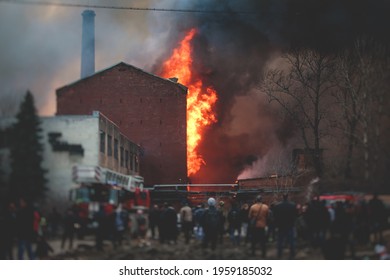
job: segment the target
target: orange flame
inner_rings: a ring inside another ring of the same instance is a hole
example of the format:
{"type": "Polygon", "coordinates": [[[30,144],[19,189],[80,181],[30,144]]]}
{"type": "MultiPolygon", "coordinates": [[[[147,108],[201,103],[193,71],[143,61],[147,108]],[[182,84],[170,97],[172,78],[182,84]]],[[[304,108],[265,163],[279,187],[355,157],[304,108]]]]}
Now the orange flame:
{"type": "Polygon", "coordinates": [[[161,76],[168,78],[173,77],[178,78],[180,83],[184,85],[188,88],[187,103],[187,162],[188,176],[195,174],[200,170],[201,166],[206,164],[202,156],[198,153],[197,148],[201,141],[204,129],[211,124],[217,121],[214,111],[214,106],[217,100],[217,92],[211,87],[203,86],[202,79],[196,78],[192,70],[192,49],[191,42],[197,32],[196,29],[191,29],[180,43],[178,47],[174,49],[172,56],[168,60],[164,62],[161,76]]]}

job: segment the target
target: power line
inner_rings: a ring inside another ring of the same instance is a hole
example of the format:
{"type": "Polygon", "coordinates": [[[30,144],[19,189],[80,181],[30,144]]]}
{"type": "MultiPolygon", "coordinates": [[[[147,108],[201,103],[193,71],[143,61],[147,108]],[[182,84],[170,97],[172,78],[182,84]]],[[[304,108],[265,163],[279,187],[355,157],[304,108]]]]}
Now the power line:
{"type": "Polygon", "coordinates": [[[12,4],[24,5],[43,6],[51,6],[68,7],[89,8],[102,9],[125,10],[140,11],[163,12],[168,12],[191,13],[196,13],[219,14],[254,14],[257,12],[241,11],[233,11],[205,10],[185,9],[163,8],[151,8],[133,7],[119,6],[97,5],[81,4],[63,3],[59,3],[44,1],[36,1],[30,2],[32,1],[14,0],[0,0],[0,2],[12,4]]]}

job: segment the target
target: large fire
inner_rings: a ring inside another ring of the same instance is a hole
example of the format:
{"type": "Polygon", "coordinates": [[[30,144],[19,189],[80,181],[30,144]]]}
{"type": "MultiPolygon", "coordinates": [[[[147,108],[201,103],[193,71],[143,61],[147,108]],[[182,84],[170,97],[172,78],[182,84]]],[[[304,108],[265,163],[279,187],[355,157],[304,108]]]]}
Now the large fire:
{"type": "Polygon", "coordinates": [[[178,78],[180,83],[184,85],[188,88],[187,105],[187,162],[188,176],[196,174],[202,166],[206,164],[203,158],[199,153],[197,148],[201,141],[205,128],[211,124],[217,121],[214,111],[214,106],[217,100],[217,93],[212,87],[204,86],[202,80],[192,71],[192,49],[191,42],[197,32],[196,29],[191,29],[180,43],[178,47],[174,49],[173,53],[169,59],[164,62],[161,76],[168,78],[173,77],[178,78]]]}

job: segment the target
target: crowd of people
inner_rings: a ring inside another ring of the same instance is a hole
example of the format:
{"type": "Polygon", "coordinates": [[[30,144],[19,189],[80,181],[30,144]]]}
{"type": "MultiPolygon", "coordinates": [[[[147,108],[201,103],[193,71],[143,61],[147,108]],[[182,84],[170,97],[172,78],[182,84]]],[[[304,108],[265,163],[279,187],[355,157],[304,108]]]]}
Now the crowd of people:
{"type": "MultiPolygon", "coordinates": [[[[179,223],[186,245],[192,238],[199,241],[200,246],[214,250],[227,237],[233,246],[244,248],[243,244],[248,244],[253,257],[259,251],[262,258],[267,258],[267,247],[272,246],[276,247],[276,257],[294,259],[296,255],[296,247],[298,241],[308,248],[319,249],[325,259],[333,259],[356,258],[355,247],[361,245],[380,245],[382,249],[388,246],[382,232],[389,227],[388,220],[388,211],[382,201],[375,194],[368,202],[361,200],[356,202],[346,201],[338,201],[330,204],[315,197],[304,205],[293,203],[285,193],[280,201],[269,205],[263,201],[262,195],[258,195],[252,204],[244,203],[240,205],[233,202],[227,210],[223,201],[217,202],[215,198],[209,198],[206,205],[200,204],[192,208],[186,203],[177,213],[179,218],[175,218],[173,206],[159,208],[156,204],[149,214],[152,238],[156,238],[158,228],[161,243],[172,240],[172,244],[175,244],[179,233],[177,223],[179,223]],[[166,211],[171,211],[170,222],[166,222],[166,211]]],[[[390,255],[385,254],[385,259],[390,255]]]]}
{"type": "MultiPolygon", "coordinates": [[[[357,245],[373,244],[381,249],[381,258],[389,258],[383,232],[388,226],[388,214],[384,203],[375,195],[367,202],[362,200],[357,203],[339,202],[328,204],[316,197],[304,205],[293,203],[286,193],[279,202],[269,204],[264,202],[262,196],[258,195],[252,203],[242,203],[232,202],[227,204],[210,196],[206,202],[192,207],[187,202],[179,207],[166,203],[154,205],[149,209],[139,209],[133,214],[119,206],[108,209],[102,206],[94,215],[95,231],[95,246],[97,250],[103,250],[104,240],[110,240],[114,249],[119,248],[124,240],[131,240],[139,247],[152,246],[157,243],[175,246],[178,242],[197,244],[202,248],[214,250],[224,242],[230,242],[232,246],[246,250],[251,256],[267,258],[267,249],[272,245],[276,250],[276,257],[294,259],[297,251],[297,241],[307,247],[320,249],[325,259],[334,259],[355,258],[355,249],[357,245]]],[[[10,203],[1,216],[2,232],[0,247],[0,259],[22,259],[26,257],[30,259],[47,259],[53,250],[49,240],[60,239],[61,250],[72,250],[74,238],[82,238],[85,233],[80,227],[80,217],[74,208],[68,208],[62,216],[54,207],[48,215],[44,215],[38,208],[24,199],[20,199],[17,203],[10,203]]]]}
{"type": "Polygon", "coordinates": [[[20,198],[17,203],[13,202],[8,203],[6,209],[2,209],[0,217],[0,223],[2,226],[0,242],[0,259],[23,259],[26,255],[30,259],[45,259],[49,256],[49,252],[53,252],[53,249],[47,241],[49,228],[48,227],[48,221],[50,218],[51,226],[50,231],[52,235],[57,234],[59,220],[56,220],[56,215],[59,214],[54,208],[53,211],[48,218],[44,217],[37,207],[24,198],[20,198]],[[16,243],[16,254],[15,256],[14,249],[16,243]]]}

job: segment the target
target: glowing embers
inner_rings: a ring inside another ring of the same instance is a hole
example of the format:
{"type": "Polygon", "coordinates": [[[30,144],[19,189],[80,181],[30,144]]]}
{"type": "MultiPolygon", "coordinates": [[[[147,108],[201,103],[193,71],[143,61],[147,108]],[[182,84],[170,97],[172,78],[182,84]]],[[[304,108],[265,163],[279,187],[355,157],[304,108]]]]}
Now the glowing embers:
{"type": "Polygon", "coordinates": [[[178,82],[184,85],[188,88],[187,103],[187,162],[188,176],[196,174],[202,166],[206,164],[203,158],[199,153],[197,149],[201,141],[206,127],[217,121],[214,110],[214,106],[217,100],[217,92],[210,86],[205,86],[202,80],[193,70],[192,47],[191,42],[196,34],[196,29],[191,29],[184,38],[174,50],[170,58],[164,62],[162,70],[161,76],[168,78],[174,77],[178,78],[178,82]]]}

